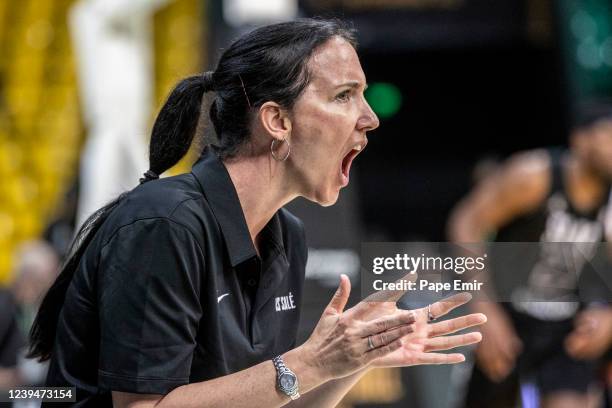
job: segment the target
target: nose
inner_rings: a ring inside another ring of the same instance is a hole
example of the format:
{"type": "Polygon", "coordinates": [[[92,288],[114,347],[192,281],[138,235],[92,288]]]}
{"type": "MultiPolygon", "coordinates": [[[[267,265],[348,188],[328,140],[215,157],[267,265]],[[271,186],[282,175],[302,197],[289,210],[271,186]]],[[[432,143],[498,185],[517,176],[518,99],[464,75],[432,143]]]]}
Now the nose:
{"type": "Polygon", "coordinates": [[[363,99],[363,111],[358,122],[358,129],[365,132],[373,130],[379,127],[380,122],[377,116],[372,109],[365,98],[366,97],[362,97],[363,99]]]}

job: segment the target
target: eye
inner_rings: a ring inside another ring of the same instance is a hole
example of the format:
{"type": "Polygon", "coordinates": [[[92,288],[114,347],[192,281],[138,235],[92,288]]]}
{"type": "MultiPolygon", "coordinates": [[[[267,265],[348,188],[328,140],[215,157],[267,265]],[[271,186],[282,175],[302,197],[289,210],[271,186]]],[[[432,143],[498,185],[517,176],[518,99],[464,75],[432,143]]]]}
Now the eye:
{"type": "Polygon", "coordinates": [[[336,96],[335,99],[341,102],[347,102],[350,100],[351,92],[350,90],[345,90],[336,96]]]}

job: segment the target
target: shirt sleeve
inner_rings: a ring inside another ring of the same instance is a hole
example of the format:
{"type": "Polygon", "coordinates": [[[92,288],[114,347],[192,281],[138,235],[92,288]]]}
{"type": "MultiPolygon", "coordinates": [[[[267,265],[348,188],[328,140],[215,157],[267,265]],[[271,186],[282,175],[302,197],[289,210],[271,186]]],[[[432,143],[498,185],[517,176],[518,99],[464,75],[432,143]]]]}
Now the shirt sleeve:
{"type": "Polygon", "coordinates": [[[159,218],[137,221],[121,228],[101,250],[98,280],[98,298],[100,322],[100,342],[98,384],[100,388],[118,391],[139,393],[166,394],[176,387],[188,383],[198,326],[202,313],[200,294],[204,270],[204,255],[193,234],[186,228],[168,219],[159,218]]]}

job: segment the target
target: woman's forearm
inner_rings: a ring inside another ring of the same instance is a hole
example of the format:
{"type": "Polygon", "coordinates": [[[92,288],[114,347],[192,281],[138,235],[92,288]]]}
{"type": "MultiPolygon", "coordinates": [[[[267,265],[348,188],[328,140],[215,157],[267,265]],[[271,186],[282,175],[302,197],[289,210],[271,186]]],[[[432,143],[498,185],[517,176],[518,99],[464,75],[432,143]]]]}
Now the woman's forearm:
{"type": "MultiPolygon", "coordinates": [[[[177,388],[162,398],[155,406],[160,408],[169,407],[226,407],[230,406],[235,408],[268,407],[280,407],[291,401],[289,397],[278,391],[276,385],[276,371],[271,361],[266,361],[252,367],[230,375],[203,382],[188,384],[177,388]]],[[[296,373],[299,383],[299,392],[304,394],[329,380],[318,367],[310,363],[298,347],[284,354],[283,358],[287,366],[296,373]]]]}
{"type": "Polygon", "coordinates": [[[359,371],[346,377],[329,381],[312,390],[297,400],[290,402],[292,403],[287,406],[291,408],[312,407],[322,407],[320,408],[334,407],[338,405],[342,399],[350,390],[368,371],[367,368],[359,371]]]}

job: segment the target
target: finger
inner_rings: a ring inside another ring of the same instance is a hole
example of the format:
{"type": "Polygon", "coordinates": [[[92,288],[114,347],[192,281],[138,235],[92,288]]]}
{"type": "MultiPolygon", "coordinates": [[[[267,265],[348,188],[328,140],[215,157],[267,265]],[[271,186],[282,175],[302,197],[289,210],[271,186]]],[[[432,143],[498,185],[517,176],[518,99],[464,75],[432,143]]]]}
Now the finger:
{"type": "Polygon", "coordinates": [[[407,311],[401,310],[390,316],[386,316],[367,322],[361,326],[358,332],[361,337],[365,337],[369,335],[377,334],[401,325],[411,324],[415,322],[416,318],[413,311],[407,311]]]}
{"type": "Polygon", "coordinates": [[[438,318],[445,315],[454,309],[468,302],[472,299],[472,295],[467,292],[463,292],[458,294],[451,296],[443,300],[436,302],[432,304],[430,309],[432,314],[434,318],[438,318]]]}
{"type": "Polygon", "coordinates": [[[477,332],[472,333],[450,336],[438,337],[431,339],[427,339],[424,346],[424,351],[428,352],[433,351],[449,350],[450,349],[464,346],[477,343],[481,341],[482,337],[481,333],[477,332]]]}
{"type": "MultiPolygon", "coordinates": [[[[396,302],[409,290],[407,284],[404,284],[405,289],[391,290],[381,290],[374,293],[370,295],[363,300],[366,302],[396,302]]],[[[414,273],[408,273],[401,278],[393,282],[398,285],[409,282],[414,282],[418,279],[418,274],[414,273]]]]}
{"type": "Polygon", "coordinates": [[[372,349],[373,350],[368,351],[364,354],[366,363],[368,363],[377,358],[379,358],[393,352],[402,347],[402,342],[400,338],[384,346],[372,349]]]}
{"type": "Polygon", "coordinates": [[[340,277],[340,282],[339,286],[337,290],[334,294],[330,302],[325,310],[325,313],[332,314],[340,314],[344,309],[348,300],[350,293],[351,288],[350,281],[346,275],[342,274],[340,277]]]}
{"type": "Polygon", "coordinates": [[[472,314],[440,322],[434,323],[429,325],[429,337],[435,337],[453,333],[467,328],[483,324],[488,320],[485,315],[481,313],[472,314]]]}
{"type": "Polygon", "coordinates": [[[369,336],[366,337],[364,342],[366,352],[376,348],[383,347],[413,332],[415,328],[411,325],[403,325],[384,332],[369,336]],[[368,342],[367,337],[370,337],[372,343],[372,347],[370,347],[369,340],[368,342]]]}
{"type": "Polygon", "coordinates": [[[416,358],[417,364],[455,364],[460,363],[465,361],[465,355],[458,353],[444,354],[446,353],[419,353],[416,358]]]}

